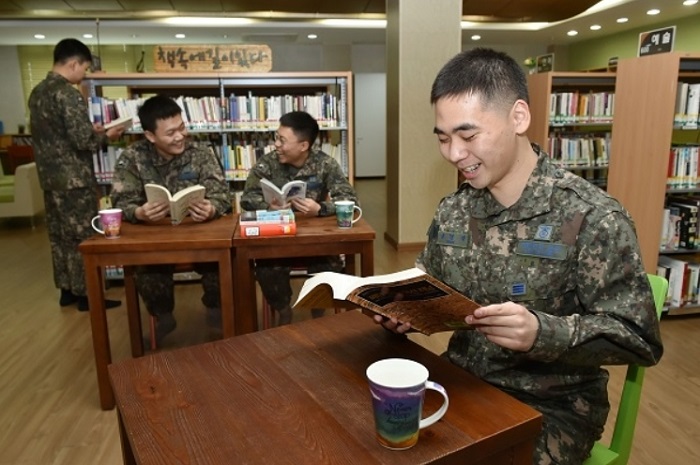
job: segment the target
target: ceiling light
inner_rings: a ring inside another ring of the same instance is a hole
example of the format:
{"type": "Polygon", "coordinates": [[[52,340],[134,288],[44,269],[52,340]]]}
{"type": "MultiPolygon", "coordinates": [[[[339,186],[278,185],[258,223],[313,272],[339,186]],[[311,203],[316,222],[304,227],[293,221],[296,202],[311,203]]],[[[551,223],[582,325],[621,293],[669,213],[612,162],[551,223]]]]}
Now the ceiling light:
{"type": "Polygon", "coordinates": [[[35,34],[34,37],[36,39],[44,39],[47,37],[43,34],[35,34]]]}
{"type": "Polygon", "coordinates": [[[629,21],[630,20],[626,17],[621,17],[616,20],[617,23],[625,23],[629,21]]]}
{"type": "Polygon", "coordinates": [[[317,34],[308,34],[307,37],[309,39],[314,40],[312,39],[316,39],[318,38],[317,34]]]}
{"type": "Polygon", "coordinates": [[[602,27],[601,25],[595,24],[590,26],[590,30],[592,30],[596,31],[601,29],[602,27]]]}
{"type": "Polygon", "coordinates": [[[387,20],[355,19],[324,19],[319,21],[320,24],[332,27],[365,28],[386,28],[387,20]]]}
{"type": "Polygon", "coordinates": [[[685,0],[683,3],[684,6],[690,6],[694,5],[698,3],[698,0],[685,0]]]}
{"type": "Polygon", "coordinates": [[[175,33],[175,38],[179,39],[183,39],[186,38],[186,35],[182,33],[177,33],[176,35],[175,33]]]}
{"type": "Polygon", "coordinates": [[[207,17],[186,17],[173,17],[165,18],[161,21],[171,25],[204,27],[209,26],[230,26],[251,24],[255,22],[251,19],[245,18],[207,17]]]}
{"type": "Polygon", "coordinates": [[[578,33],[579,32],[575,30],[571,30],[567,32],[568,37],[569,36],[573,36],[572,37],[577,35],[578,33]]]}
{"type": "Polygon", "coordinates": [[[85,33],[87,34],[83,34],[82,37],[86,39],[90,39],[93,38],[93,35],[89,33],[85,33]]]}
{"type": "Polygon", "coordinates": [[[481,39],[481,36],[479,35],[472,35],[470,40],[477,41],[481,39]]]}
{"type": "Polygon", "coordinates": [[[657,15],[661,12],[660,11],[659,9],[649,9],[646,14],[649,15],[657,15]]]}

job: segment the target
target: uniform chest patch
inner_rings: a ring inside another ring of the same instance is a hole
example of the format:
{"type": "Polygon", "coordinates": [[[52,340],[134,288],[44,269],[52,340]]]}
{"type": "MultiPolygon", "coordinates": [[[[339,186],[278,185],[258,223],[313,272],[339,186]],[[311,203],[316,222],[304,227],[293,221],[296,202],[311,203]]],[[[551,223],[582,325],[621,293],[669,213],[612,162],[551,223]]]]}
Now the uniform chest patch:
{"type": "Polygon", "coordinates": [[[465,248],[469,245],[469,233],[462,231],[441,231],[443,230],[437,232],[437,243],[441,245],[465,248]]]}
{"type": "Polygon", "coordinates": [[[566,259],[569,246],[559,243],[554,243],[531,240],[520,240],[516,246],[516,254],[526,256],[559,260],[564,260],[566,259]]]}

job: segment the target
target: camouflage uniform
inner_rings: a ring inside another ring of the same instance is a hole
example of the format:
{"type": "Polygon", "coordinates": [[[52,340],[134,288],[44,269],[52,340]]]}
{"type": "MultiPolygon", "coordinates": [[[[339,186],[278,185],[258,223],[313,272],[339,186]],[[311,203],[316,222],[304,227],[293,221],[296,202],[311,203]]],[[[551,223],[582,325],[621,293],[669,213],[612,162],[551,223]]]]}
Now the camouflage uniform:
{"type": "MultiPolygon", "coordinates": [[[[333,158],[321,151],[311,150],[303,167],[297,168],[288,164],[280,164],[275,150],[263,156],[249,174],[241,200],[241,207],[246,210],[268,209],[268,205],[264,200],[260,183],[261,178],[268,179],[279,187],[293,180],[304,180],[307,184],[306,197],[311,198],[322,206],[318,216],[329,216],[335,214],[334,200],[340,199],[358,201],[356,193],[343,173],[341,167],[333,158]]],[[[303,266],[311,273],[322,271],[341,271],[344,266],[339,256],[324,256],[302,259],[280,259],[260,260],[256,262],[256,276],[265,297],[273,309],[280,311],[290,304],[292,293],[289,279],[290,267],[295,266],[303,266]]]]}
{"type": "Polygon", "coordinates": [[[594,441],[600,438],[609,410],[607,391],[608,372],[600,365],[633,363],[648,366],[657,363],[663,351],[655,309],[648,281],[642,264],[632,219],[619,203],[601,190],[578,177],[549,163],[546,155],[534,146],[540,158],[519,201],[506,209],[495,200],[487,189],[475,190],[467,183],[441,201],[428,232],[428,242],[417,261],[429,273],[484,305],[512,301],[522,304],[538,318],[540,327],[534,346],[527,352],[516,352],[489,342],[480,332],[458,330],[451,338],[446,355],[451,361],[540,411],[544,419],[544,429],[537,443],[534,464],[581,464],[587,457],[594,441]]]}
{"type": "Polygon", "coordinates": [[[94,234],[90,221],[97,214],[98,192],[93,163],[93,152],[108,140],[106,136],[95,133],[87,111],[87,105],[79,91],[62,76],[51,71],[32,91],[29,98],[30,120],[34,152],[40,184],[43,191],[46,210],[46,221],[52,255],[54,281],[57,288],[69,290],[76,296],[86,295],[85,274],[82,257],[77,245],[94,234]]]}
{"type": "MultiPolygon", "coordinates": [[[[196,147],[188,142],[184,152],[170,160],[160,157],[151,143],[145,139],[133,144],[122,152],[116,164],[111,195],[112,203],[114,207],[123,209],[125,220],[134,223],[138,222],[135,215],[136,208],[146,203],[144,185],[148,183],[156,183],[164,186],[173,193],[190,186],[200,184],[206,188],[206,196],[216,209],[216,218],[231,211],[231,200],[228,186],[219,160],[211,152],[196,147]]],[[[156,315],[172,312],[174,307],[174,296],[173,265],[150,265],[137,268],[135,275],[136,286],[150,313],[156,315]]],[[[211,308],[220,306],[217,263],[195,264],[195,270],[202,275],[202,284],[204,291],[202,301],[205,306],[211,308]]]]}

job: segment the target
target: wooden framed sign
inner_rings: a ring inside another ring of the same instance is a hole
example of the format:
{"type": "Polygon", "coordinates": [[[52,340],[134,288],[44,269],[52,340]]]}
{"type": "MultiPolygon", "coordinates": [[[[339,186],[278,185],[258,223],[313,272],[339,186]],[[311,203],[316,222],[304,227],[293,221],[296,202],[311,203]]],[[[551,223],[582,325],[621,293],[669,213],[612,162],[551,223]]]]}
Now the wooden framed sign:
{"type": "Polygon", "coordinates": [[[674,42],[675,38],[676,26],[672,26],[664,28],[641,33],[639,35],[638,56],[643,56],[652,54],[665,53],[673,51],[674,42]]]}
{"type": "Polygon", "coordinates": [[[154,71],[159,72],[269,72],[272,67],[272,58],[270,46],[264,45],[235,44],[237,45],[160,45],[154,47],[154,71]]]}

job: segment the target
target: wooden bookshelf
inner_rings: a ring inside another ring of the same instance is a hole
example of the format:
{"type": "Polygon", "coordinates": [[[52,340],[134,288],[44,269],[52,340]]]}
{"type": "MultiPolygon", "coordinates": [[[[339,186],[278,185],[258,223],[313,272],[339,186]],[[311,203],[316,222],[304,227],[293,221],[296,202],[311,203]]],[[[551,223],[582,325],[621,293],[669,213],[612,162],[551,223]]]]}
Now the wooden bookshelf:
{"type": "MultiPolygon", "coordinates": [[[[609,169],[608,192],[619,200],[630,213],[635,222],[645,270],[655,275],[657,269],[663,222],[663,211],[667,193],[667,179],[670,149],[674,140],[674,117],[679,79],[700,82],[700,54],[672,52],[622,60],[617,64],[616,109],[612,132],[613,143],[609,169]]],[[[669,314],[699,313],[700,307],[683,307],[669,310],[669,314]]]]}
{"type": "MultiPolygon", "coordinates": [[[[83,81],[82,90],[87,99],[93,96],[101,96],[108,87],[126,89],[126,95],[130,97],[137,95],[150,95],[161,93],[175,97],[181,95],[198,97],[211,96],[223,99],[232,94],[252,93],[263,96],[290,94],[294,95],[315,94],[321,92],[333,93],[337,97],[338,115],[338,123],[332,126],[320,124],[322,133],[333,134],[333,138],[338,140],[341,148],[340,163],[350,182],[354,184],[354,150],[353,77],[351,72],[340,72],[238,73],[121,73],[117,74],[97,73],[89,76],[83,81]]],[[[217,136],[224,145],[233,138],[235,133],[254,133],[266,132],[273,133],[278,125],[267,127],[230,127],[198,129],[191,129],[189,133],[217,136]]]]}

